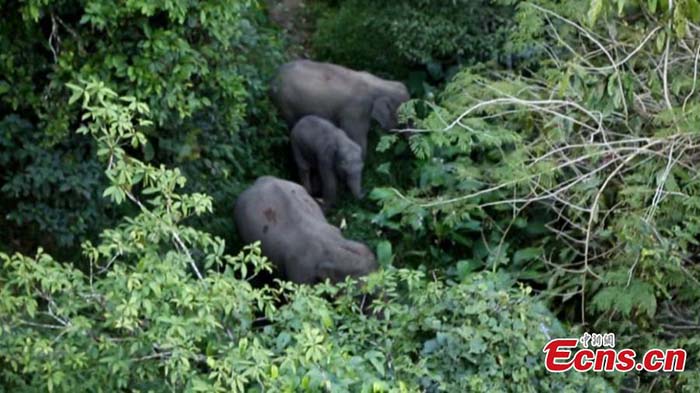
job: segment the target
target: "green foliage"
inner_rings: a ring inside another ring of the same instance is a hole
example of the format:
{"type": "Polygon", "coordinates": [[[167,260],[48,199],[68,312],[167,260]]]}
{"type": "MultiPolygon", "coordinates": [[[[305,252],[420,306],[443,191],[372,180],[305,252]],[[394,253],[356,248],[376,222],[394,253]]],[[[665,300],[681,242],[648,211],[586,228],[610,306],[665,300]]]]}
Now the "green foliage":
{"type": "Polygon", "coordinates": [[[251,178],[284,172],[285,135],[265,96],[267,78],[282,58],[278,42],[256,1],[190,2],[31,1],[1,3],[5,18],[0,28],[0,223],[5,233],[0,247],[0,391],[358,391],[362,392],[513,391],[609,392],[613,388],[595,374],[549,374],[543,368],[541,349],[548,338],[570,336],[541,300],[569,325],[585,320],[585,330],[617,333],[617,346],[637,349],[681,347],[690,355],[686,373],[605,375],[616,387],[652,391],[696,391],[698,350],[700,201],[697,81],[699,2],[661,0],[381,2],[359,0],[325,1],[314,6],[319,19],[313,47],[322,59],[406,79],[416,97],[422,95],[426,81],[450,80],[441,93],[403,105],[402,116],[414,124],[415,131],[370,136],[377,151],[369,155],[364,183],[373,189],[370,200],[346,201],[328,218],[343,228],[345,236],[367,242],[376,250],[381,270],[357,282],[309,287],[280,282],[252,285],[273,268],[255,245],[233,252],[231,203],[251,178]],[[504,70],[493,62],[521,61],[528,69],[504,70]]]}
{"type": "Polygon", "coordinates": [[[43,233],[51,233],[51,239],[44,239],[43,245],[50,248],[66,247],[74,244],[77,238],[84,237],[95,224],[101,220],[105,226],[109,224],[110,210],[100,197],[100,186],[105,180],[100,164],[93,158],[84,159],[84,154],[93,154],[93,148],[89,142],[73,137],[49,150],[42,146],[41,135],[32,124],[15,115],[10,115],[0,121],[0,165],[4,170],[0,175],[0,195],[6,219],[22,227],[13,233],[15,226],[8,224],[3,226],[7,231],[4,236],[9,248],[21,249],[22,245],[9,243],[25,237],[39,237],[43,233]]]}
{"type": "Polygon", "coordinates": [[[143,100],[153,110],[155,123],[172,129],[184,125],[183,121],[207,108],[217,126],[224,126],[234,130],[240,126],[250,86],[244,81],[247,75],[259,72],[250,69],[248,64],[261,60],[254,57],[268,44],[260,41],[272,39],[255,29],[256,3],[252,1],[206,2],[168,1],[160,4],[144,1],[129,2],[116,8],[106,2],[95,0],[86,3],[30,1],[13,10],[16,14],[15,23],[7,25],[2,37],[9,53],[3,69],[9,90],[2,99],[17,108],[31,108],[34,115],[45,120],[44,127],[63,136],[70,130],[64,126],[71,109],[63,107],[61,116],[48,113],[49,105],[57,105],[67,93],[62,84],[79,78],[100,77],[143,100]],[[11,60],[20,59],[26,48],[21,46],[43,38],[36,27],[51,27],[51,45],[41,47],[51,58],[38,60],[33,66],[52,65],[50,84],[34,90],[35,97],[22,97],[16,84],[36,75],[16,75],[27,72],[11,66],[11,60]],[[26,33],[28,38],[15,44],[15,33],[26,33]],[[243,54],[241,48],[253,48],[253,54],[243,54]]]}
{"type": "MultiPolygon", "coordinates": [[[[527,291],[509,289],[511,282],[497,276],[474,276],[464,283],[447,285],[427,280],[420,273],[407,270],[387,271],[373,279],[388,289],[383,305],[385,320],[361,315],[352,296],[341,295],[333,302],[323,299],[339,290],[328,286],[288,288],[289,303],[276,310],[272,301],[278,294],[253,288],[234,272],[264,261],[253,249],[234,258],[225,258],[225,273],[209,272],[203,281],[197,281],[181,269],[176,256],[161,259],[152,254],[154,244],[148,244],[140,254],[125,254],[104,273],[90,277],[41,253],[33,258],[2,255],[2,318],[0,379],[7,391],[109,391],[134,389],[156,391],[344,391],[388,392],[439,391],[598,392],[613,391],[597,376],[548,374],[543,368],[540,352],[547,334],[559,334],[550,315],[528,298],[527,291]],[[268,310],[269,326],[257,327],[253,319],[264,312],[268,310]]],[[[355,286],[340,286],[348,290],[355,286]]]]}
{"type": "MultiPolygon", "coordinates": [[[[13,227],[12,248],[30,248],[40,243],[54,252],[75,245],[111,223],[103,201],[93,194],[106,183],[100,171],[95,171],[94,145],[69,133],[79,122],[77,110],[64,104],[71,94],[65,83],[72,81],[99,78],[120,94],[131,96],[149,105],[154,124],[143,132],[152,143],[143,147],[137,155],[147,161],[179,165],[192,180],[190,186],[198,190],[211,192],[217,210],[226,211],[234,197],[252,176],[279,171],[280,164],[271,160],[254,162],[249,158],[263,155],[270,157],[283,140],[281,130],[266,99],[267,79],[283,58],[278,35],[268,27],[262,8],[256,0],[202,1],[173,0],[164,2],[136,1],[116,4],[104,0],[76,1],[8,1],[1,4],[6,22],[0,28],[0,130],[3,146],[12,150],[2,151],[0,172],[5,185],[1,191],[2,214],[13,227]]],[[[195,223],[221,234],[230,233],[231,221],[222,214],[219,220],[195,223]]]]}
{"type": "Polygon", "coordinates": [[[467,0],[449,1],[406,0],[385,2],[374,2],[366,0],[345,0],[336,2],[327,1],[320,9],[313,46],[318,57],[349,66],[395,77],[408,77],[412,90],[421,91],[420,83],[429,78],[440,81],[448,75],[448,68],[458,63],[472,64],[476,62],[498,58],[507,34],[512,7],[504,6],[502,2],[486,0],[474,1],[467,0]],[[425,70],[412,73],[416,68],[425,70]]]}
{"type": "Polygon", "coordinates": [[[148,106],[130,97],[121,97],[99,81],[68,85],[73,92],[70,101],[82,101],[83,123],[77,133],[93,136],[109,182],[104,194],[114,203],[132,203],[138,207],[138,215],[124,218],[118,225],[101,233],[99,244],[83,243],[82,248],[91,265],[83,272],[70,263],[59,263],[41,250],[33,257],[0,253],[0,390],[20,392],[133,391],[218,391],[225,392],[300,391],[363,392],[464,391],[507,391],[530,392],[553,391],[611,391],[599,376],[547,374],[539,357],[547,336],[565,334],[551,314],[531,297],[529,287],[514,288],[510,278],[499,274],[475,275],[458,283],[428,279],[421,271],[387,268],[364,279],[362,287],[349,280],[337,286],[326,283],[314,287],[283,284],[277,289],[253,287],[248,281],[271,266],[254,244],[235,256],[225,255],[223,240],[183,224],[189,216],[211,214],[211,198],[204,195],[178,193],[186,181],[177,169],[153,166],[129,155],[128,150],[147,142],[142,130],[150,125],[148,106]],[[372,299],[374,316],[363,315],[357,298],[372,299]]]}
{"type": "MultiPolygon", "coordinates": [[[[685,23],[698,21],[693,2],[679,2],[674,11],[653,2],[595,0],[574,10],[548,1],[520,4],[516,19],[522,28],[521,41],[539,40],[549,47],[550,58],[528,76],[502,72],[481,64],[459,72],[435,101],[415,101],[403,107],[403,116],[415,122],[419,131],[402,138],[384,136],[380,149],[403,154],[408,149],[415,158],[400,170],[412,172],[413,183],[398,183],[375,189],[372,195],[383,207],[376,219],[401,245],[410,245],[403,255],[429,250],[440,257],[430,259],[449,276],[459,278],[475,270],[507,270],[551,296],[551,305],[570,321],[589,321],[600,331],[615,331],[622,340],[617,344],[643,351],[653,347],[696,347],[698,301],[698,237],[698,137],[695,49],[698,45],[697,35],[685,23]]],[[[678,391],[686,379],[676,376],[641,376],[642,385],[678,391]]],[[[421,260],[406,260],[411,265],[421,260]]]]}

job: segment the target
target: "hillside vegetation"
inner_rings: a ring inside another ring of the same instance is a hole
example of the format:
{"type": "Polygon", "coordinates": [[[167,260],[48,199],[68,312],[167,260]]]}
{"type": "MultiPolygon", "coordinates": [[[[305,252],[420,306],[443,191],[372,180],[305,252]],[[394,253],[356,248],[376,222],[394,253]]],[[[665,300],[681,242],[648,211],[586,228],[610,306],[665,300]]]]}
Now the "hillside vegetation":
{"type": "Polygon", "coordinates": [[[698,87],[700,0],[483,0],[427,1],[316,0],[303,3],[299,12],[305,31],[292,39],[268,17],[268,3],[255,0],[196,1],[0,0],[0,287],[0,392],[190,391],[207,392],[614,392],[700,392],[697,354],[700,350],[700,105],[698,87]],[[371,133],[364,187],[372,192],[361,202],[346,196],[328,218],[349,237],[371,245],[382,267],[359,286],[352,282],[308,286],[279,281],[257,245],[240,244],[233,221],[234,199],[259,176],[272,175],[295,180],[286,128],[268,99],[267,89],[277,67],[297,53],[404,81],[413,97],[399,112],[410,129],[371,133]],[[618,349],[684,348],[689,356],[684,373],[547,373],[541,350],[551,337],[576,337],[585,332],[616,333],[618,349]],[[374,313],[363,313],[363,301],[373,302],[374,313]]]}

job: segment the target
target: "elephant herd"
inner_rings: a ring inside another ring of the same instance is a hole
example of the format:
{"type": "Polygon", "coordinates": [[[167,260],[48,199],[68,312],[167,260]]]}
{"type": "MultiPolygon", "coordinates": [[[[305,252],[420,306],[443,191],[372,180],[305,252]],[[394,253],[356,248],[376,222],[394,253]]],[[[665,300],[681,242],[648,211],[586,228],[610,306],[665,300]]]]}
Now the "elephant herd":
{"type": "Polygon", "coordinates": [[[298,283],[313,284],[328,279],[333,282],[343,281],[347,277],[359,277],[377,269],[377,261],[372,251],[363,243],[346,239],[338,228],[327,221],[323,212],[334,208],[340,188],[344,184],[355,198],[362,198],[362,173],[367,152],[367,136],[372,120],[376,120],[384,130],[398,127],[397,112],[400,105],[411,98],[403,83],[383,79],[366,72],[356,71],[337,65],[306,60],[297,60],[282,65],[272,83],[269,94],[291,131],[290,138],[293,157],[297,167],[300,184],[270,176],[260,177],[238,197],[234,208],[235,224],[242,241],[246,243],[260,242],[263,255],[272,261],[285,279],[298,283]],[[320,195],[323,202],[319,203],[311,195],[320,195]]]}

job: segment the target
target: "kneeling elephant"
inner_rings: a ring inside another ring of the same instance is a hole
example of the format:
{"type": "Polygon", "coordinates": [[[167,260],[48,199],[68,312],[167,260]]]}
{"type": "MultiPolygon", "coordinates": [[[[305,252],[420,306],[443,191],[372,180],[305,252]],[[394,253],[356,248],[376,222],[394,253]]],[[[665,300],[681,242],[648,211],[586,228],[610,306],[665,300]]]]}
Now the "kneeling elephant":
{"type": "Polygon", "coordinates": [[[338,228],[328,223],[321,209],[304,188],[297,184],[269,176],[265,176],[257,179],[255,183],[238,197],[235,206],[235,223],[241,239],[246,243],[260,241],[263,254],[274,263],[285,278],[293,282],[312,284],[329,279],[333,282],[343,281],[347,276],[358,277],[370,273],[378,268],[375,256],[367,246],[361,243],[344,238],[338,228]]]}

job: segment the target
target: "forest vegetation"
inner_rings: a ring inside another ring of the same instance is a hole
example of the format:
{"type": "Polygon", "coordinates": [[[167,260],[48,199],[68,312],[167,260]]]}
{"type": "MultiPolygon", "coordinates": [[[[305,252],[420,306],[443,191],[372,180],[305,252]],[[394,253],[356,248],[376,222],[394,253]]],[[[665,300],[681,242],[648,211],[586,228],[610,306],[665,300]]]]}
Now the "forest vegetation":
{"type": "Polygon", "coordinates": [[[0,319],[0,392],[317,392],[700,392],[700,86],[700,0],[332,0],[282,1],[295,7],[284,27],[268,15],[275,2],[254,0],[0,0],[0,319]],[[381,269],[360,280],[307,286],[279,280],[258,245],[241,244],[233,220],[235,198],[261,175],[297,180],[289,147],[289,133],[267,93],[278,66],[300,54],[404,82],[413,98],[400,108],[400,117],[411,129],[372,130],[363,180],[370,196],[358,202],[345,194],[327,218],[348,237],[367,243],[375,253],[381,269]],[[578,337],[585,332],[616,333],[616,346],[643,352],[651,348],[683,348],[689,353],[685,371],[681,373],[550,373],[545,370],[542,349],[551,337],[578,337]],[[372,299],[374,314],[364,312],[360,299],[372,299]]]}

